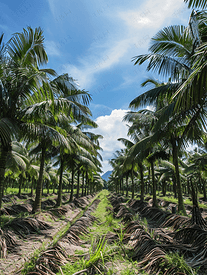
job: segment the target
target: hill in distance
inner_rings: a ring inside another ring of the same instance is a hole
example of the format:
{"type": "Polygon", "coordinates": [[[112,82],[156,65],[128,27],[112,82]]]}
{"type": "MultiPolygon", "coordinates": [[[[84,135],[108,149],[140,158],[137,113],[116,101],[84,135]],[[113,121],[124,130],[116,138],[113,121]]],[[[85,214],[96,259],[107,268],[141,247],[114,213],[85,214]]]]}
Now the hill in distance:
{"type": "Polygon", "coordinates": [[[108,180],[109,176],[111,175],[112,171],[108,171],[106,172],[101,176],[103,180],[109,181],[108,180]]]}

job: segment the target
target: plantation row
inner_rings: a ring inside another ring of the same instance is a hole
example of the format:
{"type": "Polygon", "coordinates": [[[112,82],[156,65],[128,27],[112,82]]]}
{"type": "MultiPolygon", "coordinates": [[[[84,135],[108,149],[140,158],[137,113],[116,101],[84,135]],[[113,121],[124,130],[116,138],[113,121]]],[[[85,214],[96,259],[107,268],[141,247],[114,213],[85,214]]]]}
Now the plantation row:
{"type": "Polygon", "coordinates": [[[0,268],[1,274],[14,274],[21,273],[25,266],[26,270],[28,265],[30,266],[32,259],[36,257],[41,251],[55,243],[71,224],[78,215],[82,215],[82,209],[84,210],[92,201],[93,197],[90,195],[76,199],[72,202],[69,202],[70,195],[64,193],[63,200],[65,201],[61,207],[54,207],[58,198],[56,194],[48,198],[43,201],[45,210],[40,213],[32,214],[32,199],[22,199],[16,204],[8,205],[7,203],[4,209],[6,213],[2,217],[2,225],[0,236],[0,253],[1,251],[0,268]]]}
{"type": "MultiPolygon", "coordinates": [[[[136,66],[146,64],[146,71],[157,72],[159,79],[148,78],[140,85],[146,88],[145,92],[139,95],[130,102],[129,106],[131,110],[123,117],[128,127],[127,138],[118,138],[125,148],[116,151],[114,157],[110,160],[113,170],[109,178],[108,186],[109,190],[128,195],[130,190],[132,199],[138,194],[142,202],[149,194],[153,196],[153,206],[158,207],[157,191],[162,192],[163,198],[171,192],[178,203],[177,208],[179,214],[187,215],[184,203],[184,196],[190,196],[194,207],[192,213],[194,223],[202,227],[205,222],[202,217],[199,209],[198,196],[202,197],[204,203],[207,199],[206,189],[207,161],[207,125],[206,100],[207,96],[206,73],[206,52],[207,14],[206,10],[192,10],[187,26],[179,25],[166,26],[151,38],[148,53],[135,56],[132,60],[136,66]]],[[[206,7],[206,1],[189,1],[189,6],[206,7]]]]}
{"type": "MultiPolygon", "coordinates": [[[[207,228],[205,220],[202,226],[195,225],[193,216],[189,217],[172,214],[170,210],[173,205],[170,201],[159,200],[160,208],[152,207],[153,200],[148,197],[148,202],[138,199],[131,199],[105,190],[94,197],[90,195],[69,202],[70,194],[64,194],[63,198],[64,202],[62,207],[54,207],[58,195],[52,195],[44,200],[46,209],[37,214],[31,214],[31,206],[26,198],[17,204],[9,206],[15,211],[9,215],[3,215],[9,217],[9,222],[5,220],[0,235],[1,258],[0,265],[1,274],[34,274],[38,275],[53,274],[64,275],[83,274],[118,274],[122,275],[137,274],[182,274],[186,275],[199,274],[206,274],[207,269],[206,246],[207,228]]],[[[186,205],[187,209],[193,210],[192,206],[186,205]]],[[[7,202],[4,207],[9,207],[7,202]]],[[[207,212],[203,211],[206,217],[207,212]]]]}
{"type": "Polygon", "coordinates": [[[77,199],[82,184],[82,194],[95,192],[101,188],[103,181],[100,176],[101,170],[101,162],[99,139],[103,137],[88,130],[99,126],[91,119],[92,114],[88,106],[92,99],[89,92],[79,89],[74,79],[67,74],[57,75],[55,70],[44,67],[48,62],[48,57],[45,48],[44,37],[42,29],[28,27],[21,32],[13,34],[10,40],[4,44],[4,33],[0,37],[0,210],[2,206],[2,199],[9,188],[19,188],[18,195],[21,196],[22,189],[31,188],[31,196],[36,195],[32,206],[33,212],[41,211],[41,205],[43,188],[46,188],[48,194],[50,189],[58,189],[58,198],[56,203],[59,207],[62,203],[62,188],[70,189],[70,201],[73,201],[74,185],[77,190],[77,199]]]}
{"type": "Polygon", "coordinates": [[[205,242],[207,234],[205,224],[202,229],[194,225],[192,218],[172,214],[168,211],[153,207],[147,202],[133,199],[129,199],[117,194],[108,194],[105,190],[98,195],[99,200],[95,200],[94,204],[71,226],[63,237],[58,242],[54,247],[42,253],[36,262],[36,271],[28,274],[46,274],[43,272],[49,272],[49,274],[65,274],[69,275],[78,274],[118,274],[122,275],[133,274],[181,274],[185,275],[200,274],[206,274],[206,246],[205,242]],[[69,240],[70,246],[62,245],[69,240]],[[74,250],[68,248],[75,245],[74,250]]]}

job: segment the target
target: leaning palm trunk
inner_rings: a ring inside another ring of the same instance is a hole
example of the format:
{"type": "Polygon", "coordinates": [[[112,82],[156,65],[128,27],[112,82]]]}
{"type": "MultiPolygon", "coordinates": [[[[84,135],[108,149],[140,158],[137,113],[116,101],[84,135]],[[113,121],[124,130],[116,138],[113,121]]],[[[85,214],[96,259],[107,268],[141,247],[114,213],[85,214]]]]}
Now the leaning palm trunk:
{"type": "Polygon", "coordinates": [[[33,208],[33,212],[41,211],[41,207],[42,193],[42,183],[43,179],[44,165],[45,159],[46,147],[43,146],[42,149],[41,155],[41,159],[40,168],[39,177],[36,188],[36,195],[34,204],[33,208]]]}
{"type": "Polygon", "coordinates": [[[62,204],[62,184],[63,168],[63,162],[64,162],[62,158],[61,157],[60,164],[60,176],[59,181],[58,192],[58,196],[56,206],[61,206],[62,204]]]}

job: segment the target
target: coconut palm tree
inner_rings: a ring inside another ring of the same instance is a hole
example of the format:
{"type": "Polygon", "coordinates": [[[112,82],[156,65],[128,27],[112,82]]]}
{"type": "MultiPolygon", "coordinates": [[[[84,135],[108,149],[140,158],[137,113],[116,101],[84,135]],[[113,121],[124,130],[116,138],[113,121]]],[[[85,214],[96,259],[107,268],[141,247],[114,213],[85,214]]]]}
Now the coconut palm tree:
{"type": "MultiPolygon", "coordinates": [[[[182,192],[180,180],[178,160],[178,151],[182,145],[189,137],[191,141],[200,139],[201,125],[204,124],[203,117],[205,111],[202,107],[191,109],[185,109],[185,111],[175,113],[176,107],[179,101],[178,98],[178,92],[180,88],[193,71],[192,67],[195,61],[195,54],[197,43],[194,43],[193,33],[188,25],[187,28],[183,26],[171,26],[165,28],[152,38],[151,46],[148,54],[135,57],[135,64],[141,64],[148,60],[149,62],[147,70],[156,70],[161,75],[171,77],[168,82],[162,85],[148,91],[133,101],[130,106],[137,107],[148,102],[153,103],[156,105],[161,102],[159,113],[159,120],[154,130],[157,136],[161,138],[165,137],[170,141],[172,148],[173,161],[176,171],[176,182],[178,190],[179,211],[185,213],[185,211],[182,196],[182,192]]],[[[188,101],[187,98],[184,99],[188,101]]]]}
{"type": "Polygon", "coordinates": [[[47,63],[48,59],[44,46],[44,40],[43,31],[39,28],[33,29],[29,27],[27,29],[23,29],[23,33],[15,33],[5,46],[3,44],[3,35],[0,39],[0,118],[0,208],[1,208],[4,177],[5,172],[7,155],[12,148],[11,143],[13,135],[17,133],[18,128],[16,127],[21,125],[21,118],[19,114],[22,109],[22,105],[29,96],[36,91],[36,88],[42,83],[47,80],[47,73],[54,75],[55,71],[48,69],[40,69],[39,67],[47,63]]]}

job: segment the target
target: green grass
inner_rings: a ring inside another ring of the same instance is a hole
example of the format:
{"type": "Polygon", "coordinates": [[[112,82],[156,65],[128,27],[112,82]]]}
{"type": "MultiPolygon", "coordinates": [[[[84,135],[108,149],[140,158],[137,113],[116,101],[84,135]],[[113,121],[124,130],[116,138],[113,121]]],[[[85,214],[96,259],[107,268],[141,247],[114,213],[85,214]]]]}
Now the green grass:
{"type": "Polygon", "coordinates": [[[27,274],[35,269],[35,265],[38,258],[40,254],[40,252],[44,249],[42,248],[43,249],[38,250],[40,249],[36,249],[33,254],[30,260],[31,261],[29,261],[24,264],[24,268],[21,272],[21,274],[27,275],[25,274],[27,274]]]}
{"type": "MultiPolygon", "coordinates": [[[[63,274],[71,275],[78,271],[83,270],[92,266],[102,266],[103,269],[102,274],[111,275],[116,274],[117,270],[121,270],[121,275],[138,274],[136,263],[127,258],[127,251],[123,251],[126,249],[122,243],[123,237],[123,233],[121,229],[119,234],[119,239],[116,243],[108,244],[105,240],[105,236],[109,231],[114,232],[114,228],[122,228],[122,225],[119,220],[115,220],[112,215],[107,212],[107,207],[111,206],[107,198],[108,190],[103,190],[99,195],[100,202],[95,211],[91,214],[95,216],[98,220],[89,228],[89,234],[81,237],[81,239],[85,240],[91,245],[87,255],[89,255],[87,259],[83,256],[80,260],[80,255],[75,262],[71,262],[62,267],[63,274]],[[107,269],[105,268],[107,263],[107,269]]],[[[77,254],[81,255],[87,253],[80,250],[77,254]]],[[[74,256],[69,258],[74,261],[74,256]]],[[[58,275],[62,275],[59,272],[58,275]]]]}
{"type": "MultiPolygon", "coordinates": [[[[19,191],[19,188],[13,187],[15,188],[7,187],[4,193],[6,194],[4,195],[12,194],[17,195],[19,191]]],[[[31,188],[25,188],[25,191],[24,188],[22,188],[22,192],[20,193],[25,194],[30,194],[31,192],[31,188]]],[[[44,195],[47,194],[47,190],[48,189],[44,188],[43,193],[44,195]]],[[[70,192],[68,193],[66,189],[63,190],[63,196],[64,194],[64,193],[70,194],[70,192]]],[[[49,194],[53,194],[53,189],[49,189],[49,194]]],[[[76,195],[77,191],[76,187],[74,190],[74,196],[76,195]]],[[[55,193],[57,194],[58,190],[59,189],[55,189],[55,193]]],[[[35,189],[33,189],[33,193],[35,194],[35,189]]]]}
{"type": "Polygon", "coordinates": [[[14,217],[9,215],[2,215],[0,218],[0,227],[2,227],[8,222],[14,219],[14,217]]]}
{"type": "Polygon", "coordinates": [[[180,256],[178,253],[170,253],[165,256],[168,262],[166,269],[171,268],[173,267],[177,269],[180,273],[188,275],[196,275],[197,273],[197,272],[194,268],[194,270],[189,266],[187,264],[185,260],[184,261],[184,256],[180,256]]]}
{"type": "MultiPolygon", "coordinates": [[[[160,200],[168,201],[172,203],[178,204],[178,199],[177,199],[172,196],[168,197],[168,196],[163,197],[161,196],[157,196],[157,199],[162,199],[160,200]]],[[[193,204],[191,200],[189,198],[187,199],[184,198],[184,204],[188,205],[193,206],[193,204]]],[[[199,207],[206,209],[207,209],[207,204],[204,204],[198,203],[199,207]]]]}

